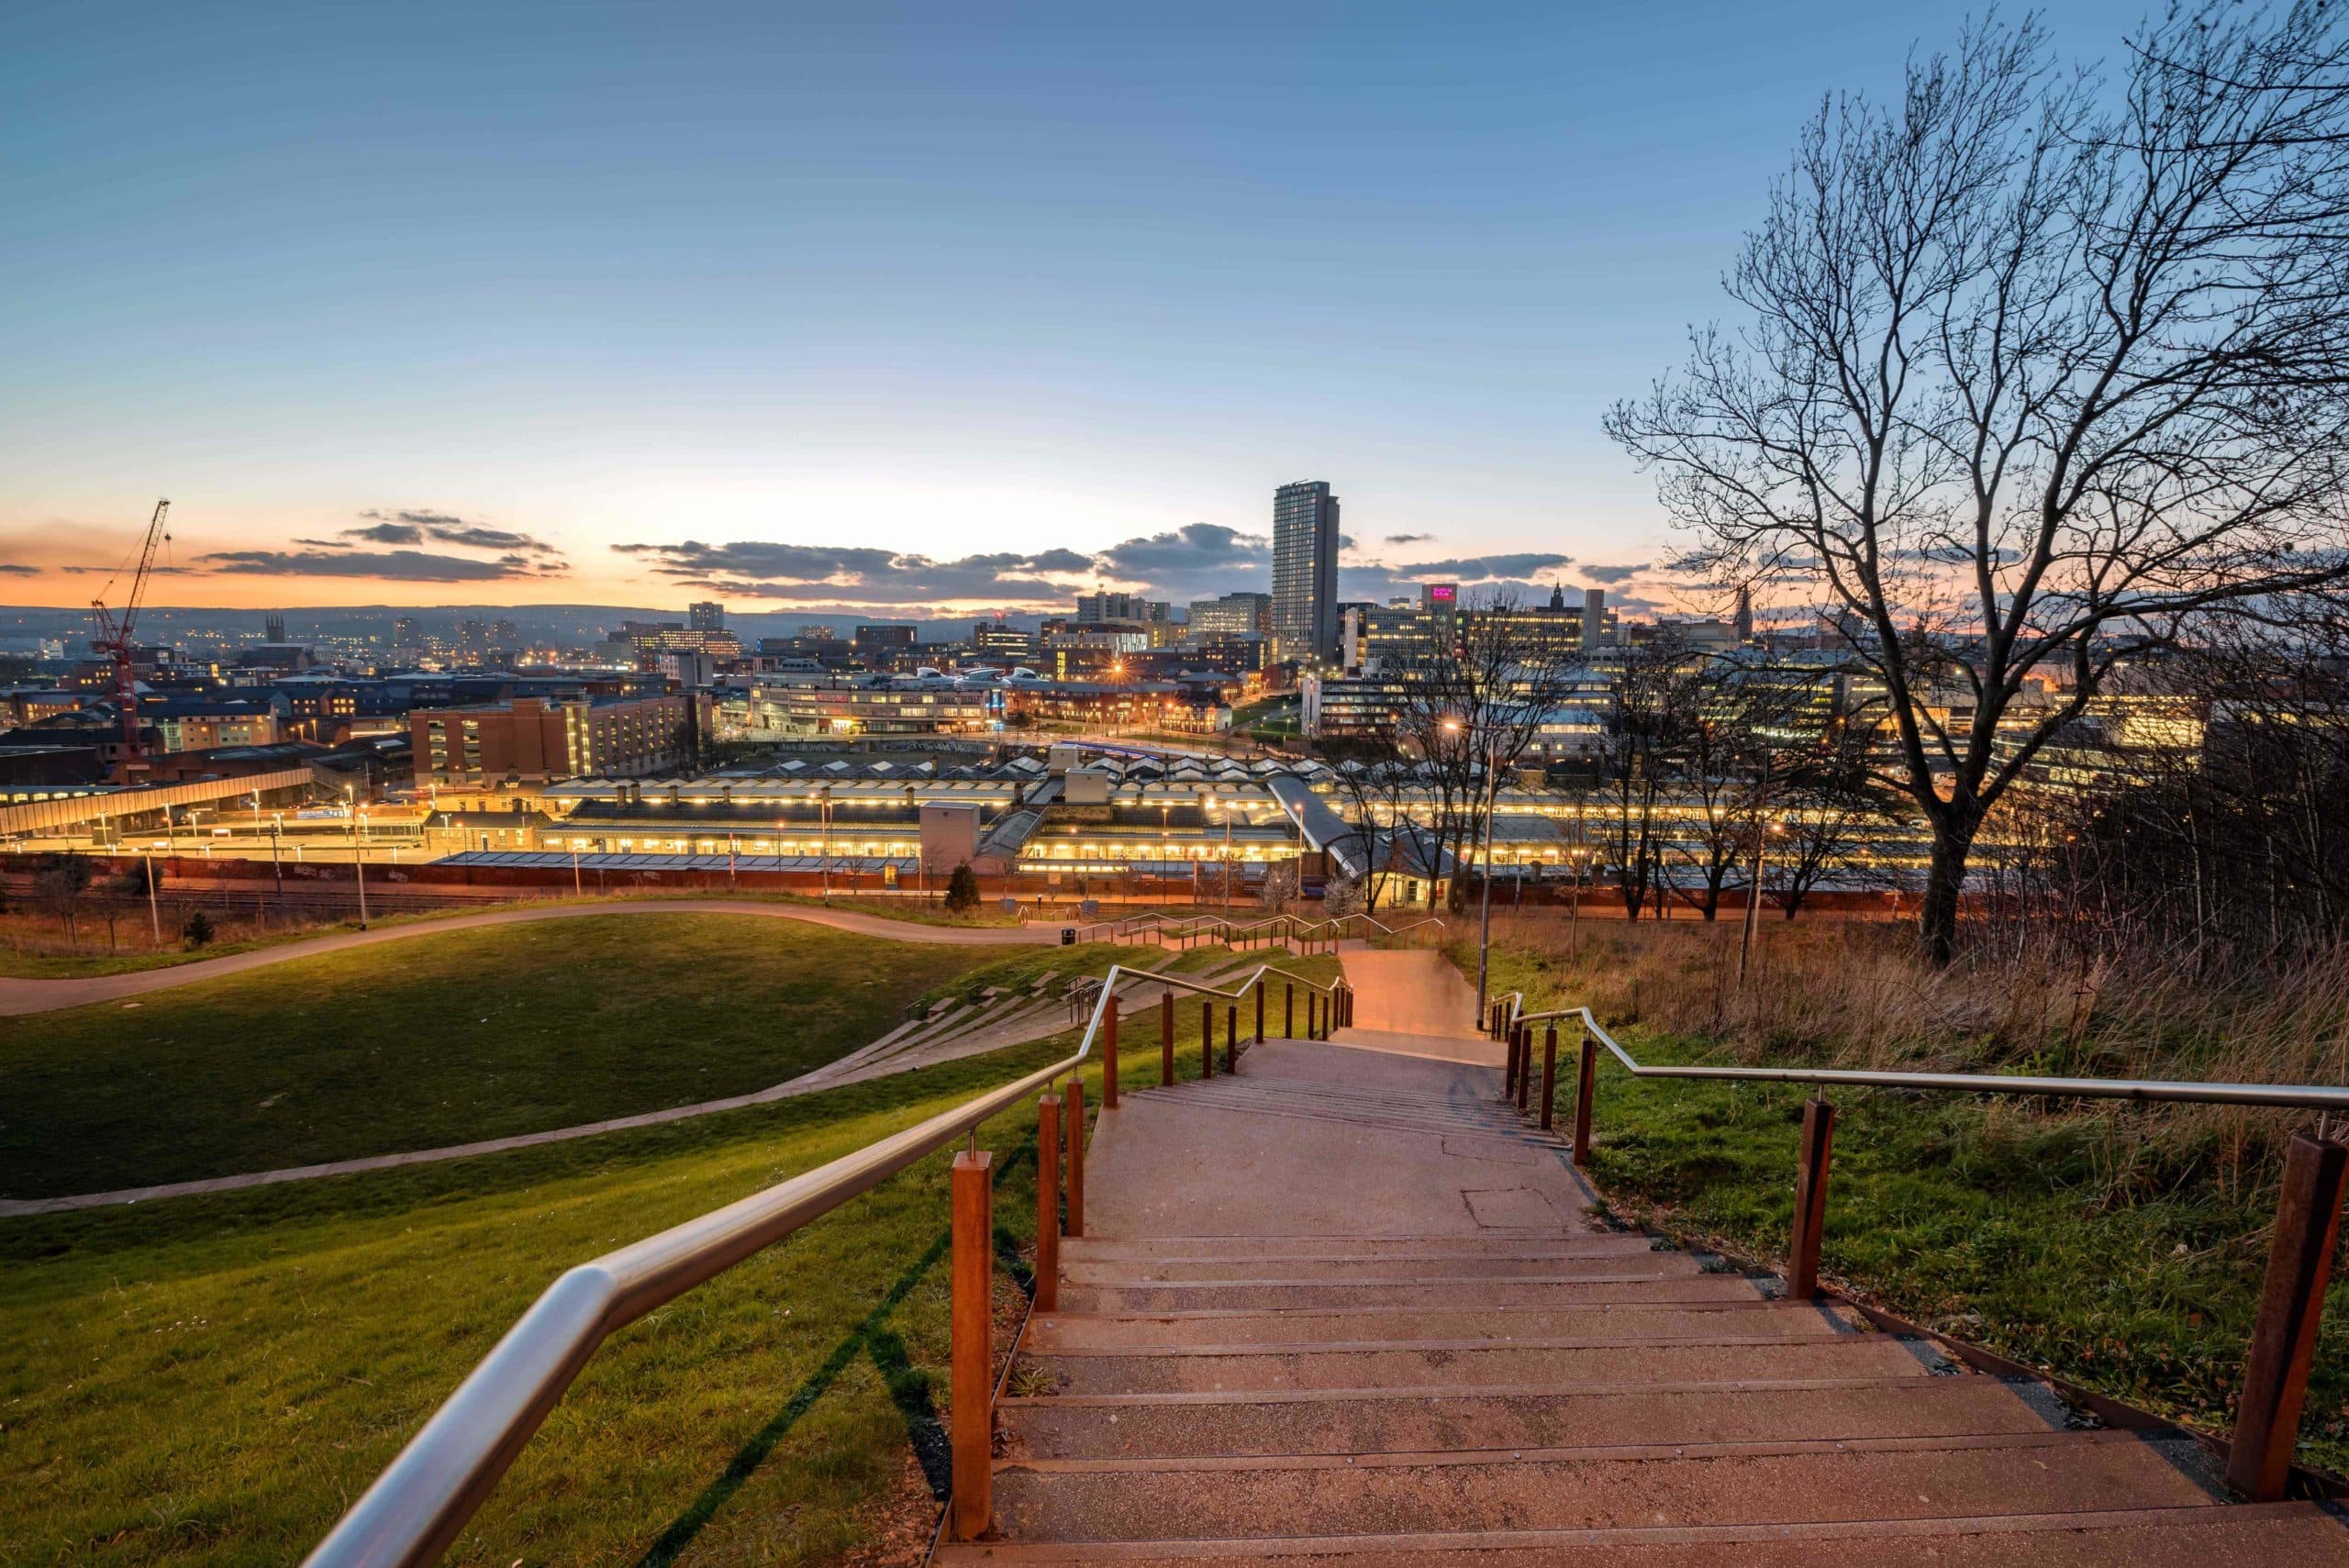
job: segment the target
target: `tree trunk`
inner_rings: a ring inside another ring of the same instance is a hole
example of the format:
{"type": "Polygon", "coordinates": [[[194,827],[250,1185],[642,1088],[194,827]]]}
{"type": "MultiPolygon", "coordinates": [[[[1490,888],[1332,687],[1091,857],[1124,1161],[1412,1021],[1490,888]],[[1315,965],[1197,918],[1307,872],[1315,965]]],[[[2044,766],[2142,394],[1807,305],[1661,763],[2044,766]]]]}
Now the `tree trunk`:
{"type": "Polygon", "coordinates": [[[1959,896],[1965,876],[1971,844],[1979,822],[1946,816],[1933,822],[1933,838],[1927,882],[1920,911],[1920,940],[1926,957],[1935,967],[1945,967],[1954,960],[1959,896]]]}

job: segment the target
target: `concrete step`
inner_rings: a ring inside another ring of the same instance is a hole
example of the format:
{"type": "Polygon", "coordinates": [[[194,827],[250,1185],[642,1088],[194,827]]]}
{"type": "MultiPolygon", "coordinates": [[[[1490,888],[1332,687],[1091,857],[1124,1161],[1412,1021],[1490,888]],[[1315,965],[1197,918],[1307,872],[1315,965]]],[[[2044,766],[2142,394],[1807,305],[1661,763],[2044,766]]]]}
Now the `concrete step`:
{"type": "Polygon", "coordinates": [[[1535,1389],[1325,1390],[1271,1393],[1063,1396],[1006,1399],[1000,1407],[1008,1455],[1045,1459],[1361,1453],[1572,1447],[1607,1444],[2036,1433],[2061,1426],[2064,1413],[2041,1385],[1966,1376],[1788,1380],[1730,1385],[1584,1385],[1535,1389]]]}
{"type": "Polygon", "coordinates": [[[1644,1248],[1588,1252],[1567,1244],[1483,1254],[1291,1257],[1263,1256],[1201,1259],[1065,1261],[1063,1276],[1071,1284],[1114,1286],[1176,1283],[1244,1284],[1264,1282],[1345,1281],[1391,1284],[1445,1284],[1473,1291],[1483,1281],[1531,1279],[1566,1281],[1578,1277],[1686,1277],[1703,1273],[1705,1266],[1691,1254],[1644,1248]]]}
{"type": "Polygon", "coordinates": [[[1062,1293],[1063,1312],[1151,1312],[1216,1309],[1270,1311],[1364,1307],[1454,1307],[1468,1300],[1484,1307],[1555,1307],[1585,1304],[1679,1303],[1763,1299],[1763,1288],[1749,1277],[1733,1273],[1664,1275],[1611,1271],[1570,1277],[1473,1282],[1473,1295],[1465,1294],[1459,1281],[1438,1279],[1420,1284],[1323,1281],[1219,1284],[1205,1282],[1130,1285],[1065,1285],[1062,1293]]]}
{"type": "Polygon", "coordinates": [[[1008,1539],[1059,1541],[1212,1540],[1293,1534],[1301,1526],[1327,1534],[1333,1520],[1358,1533],[1769,1524],[2217,1506],[2209,1486],[2180,1466],[2200,1453],[2183,1439],[2161,1445],[2121,1432],[2057,1432],[1974,1437],[1728,1443],[1247,1459],[1004,1461],[994,1482],[997,1526],[1008,1539]]]}
{"type": "Polygon", "coordinates": [[[1028,1564],[1113,1563],[1133,1568],[1251,1568],[1275,1558],[1286,1568],[1882,1568],[1889,1562],[1930,1562],[1935,1568],[2349,1568],[2349,1528],[2319,1504],[2287,1503],[2247,1507],[2139,1509],[1735,1526],[1643,1526],[1609,1529],[1502,1529],[1471,1535],[1422,1532],[1341,1536],[1317,1533],[1250,1540],[943,1543],[931,1561],[941,1568],[1028,1564]]]}
{"type": "Polygon", "coordinates": [[[1186,1313],[1055,1313],[1031,1320],[1022,1345],[1032,1353],[1049,1353],[1058,1350],[1141,1349],[1209,1342],[1227,1344],[1343,1340],[1597,1339],[1616,1336],[1704,1336],[1726,1333],[1801,1339],[1857,1329],[1856,1317],[1826,1305],[1774,1303],[1756,1296],[1751,1300],[1662,1306],[1582,1305],[1558,1307],[1293,1309],[1276,1312],[1214,1311],[1186,1313]]]}
{"type": "Polygon", "coordinates": [[[1063,1239],[1061,1254],[1068,1261],[1138,1260],[1147,1262],[1219,1258],[1339,1256],[1470,1256],[1560,1248],[1591,1255],[1656,1251],[1655,1240],[1642,1234],[1608,1231],[1565,1232],[1553,1229],[1431,1236],[1326,1236],[1229,1235],[1136,1240],[1095,1236],[1063,1239]]]}
{"type": "Polygon", "coordinates": [[[1416,1120],[1445,1120],[1522,1129],[1528,1125],[1523,1117],[1497,1098],[1442,1101],[1408,1095],[1352,1090],[1313,1081],[1280,1079],[1245,1073],[1238,1078],[1204,1081],[1188,1086],[1197,1097],[1223,1101],[1243,1101],[1258,1104],[1284,1104],[1369,1116],[1389,1116],[1416,1120]]]}
{"type": "Polygon", "coordinates": [[[1331,1388],[1463,1386],[1558,1383],[1724,1382],[1795,1377],[1925,1376],[1949,1366],[1926,1342],[1876,1334],[1798,1340],[1727,1334],[1702,1338],[1390,1342],[1354,1341],[1288,1346],[1258,1345],[1162,1347],[1141,1351],[1070,1351],[1022,1357],[1023,1363],[1052,1378],[1060,1394],[1097,1394],[1331,1388]]]}

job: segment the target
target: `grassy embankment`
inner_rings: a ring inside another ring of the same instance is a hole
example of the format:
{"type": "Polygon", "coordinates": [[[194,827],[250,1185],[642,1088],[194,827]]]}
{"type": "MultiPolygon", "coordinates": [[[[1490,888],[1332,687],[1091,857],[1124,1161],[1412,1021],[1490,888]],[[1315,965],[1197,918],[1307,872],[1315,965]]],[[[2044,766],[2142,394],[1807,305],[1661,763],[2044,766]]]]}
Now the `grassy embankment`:
{"type": "MultiPolygon", "coordinates": [[[[2263,1273],[2279,1142],[2297,1119],[2279,1113],[1840,1090],[1823,1271],[1865,1300],[2167,1416],[2218,1430],[2229,1426],[2263,1273]]],[[[2338,968],[2228,993],[2158,977],[2054,973],[2018,964],[1933,974],[1910,955],[1908,932],[1863,923],[1766,928],[1755,969],[1742,992],[1735,984],[1737,927],[1585,925],[1580,963],[1569,959],[1564,924],[1548,917],[1498,925],[1493,987],[1526,991],[1531,1007],[1586,1004],[1642,1060],[2338,1083],[2349,1038],[2349,984],[2338,968]]],[[[1802,1088],[1632,1080],[1603,1059],[1594,1104],[1596,1182],[1625,1217],[1765,1261],[1785,1257],[1802,1088]]],[[[2302,1458],[2336,1471],[2349,1469],[2349,1278],[2336,1277],[2303,1431],[2302,1458]]],[[[1573,1097],[1572,1073],[1561,1066],[1561,1123],[1573,1097]]],[[[1453,953],[1474,973],[1474,946],[1453,953]]]]}
{"type": "Polygon", "coordinates": [[[957,988],[1024,984],[1041,970],[1099,972],[1115,954],[1108,947],[975,947],[873,940],[811,925],[710,913],[525,923],[441,933],[288,962],[138,998],[11,1019],[0,1049],[0,1195],[23,1198],[194,1179],[508,1136],[738,1095],[786,1081],[886,1033],[915,1002],[957,988]]]}
{"type": "MultiPolygon", "coordinates": [[[[501,1155],[173,1202],[0,1222],[0,1560],[28,1562],[262,1564],[297,1559],[547,1282],[567,1266],[803,1171],[1067,1052],[1074,1035],[765,1106],[501,1155]]],[[[449,1560],[462,1564],[828,1562],[885,1542],[916,1553],[930,1522],[929,1477],[941,1474],[947,1331],[945,1157],[937,1157],[626,1331],[588,1369],[449,1560]]],[[[1016,1249],[1032,1237],[1032,1108],[990,1123],[982,1140],[998,1153],[998,1248],[1016,1249]]],[[[1128,1025],[1128,1088],[1156,1081],[1154,1019],[1128,1025]]],[[[1177,1009],[1177,1073],[1197,1072],[1197,1013],[1177,1009]]],[[[1068,970],[1069,950],[1040,949],[1015,961],[1068,970]]],[[[302,1004],[287,997],[285,1018],[254,1018],[256,1030],[281,1030],[302,1004]]],[[[1324,957],[1290,965],[1326,981],[1336,966],[1324,957]]],[[[1088,1106],[1098,1108],[1098,1062],[1087,1066],[1088,1106]]]]}

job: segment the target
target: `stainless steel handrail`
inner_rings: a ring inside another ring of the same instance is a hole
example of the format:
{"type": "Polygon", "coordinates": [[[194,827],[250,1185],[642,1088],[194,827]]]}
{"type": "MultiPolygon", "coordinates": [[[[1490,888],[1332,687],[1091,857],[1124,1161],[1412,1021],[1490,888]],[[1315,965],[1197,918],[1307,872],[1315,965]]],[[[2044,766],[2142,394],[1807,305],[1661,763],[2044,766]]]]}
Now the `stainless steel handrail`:
{"type": "Polygon", "coordinates": [[[1788,1083],[1966,1093],[1990,1093],[2049,1098],[2113,1098],[2143,1102],[2226,1104],[2332,1112],[2349,1111],[2349,1087],[2314,1085],[2092,1078],[1791,1067],[1764,1068],[1642,1064],[1599,1024],[1587,1006],[1523,1012],[1521,991],[1500,999],[1508,1006],[1508,1026],[1573,1018],[1631,1073],[1637,1077],[1788,1083]]]}
{"type": "Polygon", "coordinates": [[[1328,940],[1324,934],[1332,930],[1341,936],[1349,922],[1362,922],[1374,927],[1383,935],[1393,936],[1431,925],[1448,929],[1447,923],[1439,917],[1425,917],[1393,927],[1364,912],[1312,921],[1293,915],[1275,915],[1252,922],[1238,922],[1220,916],[1172,917],[1155,912],[1119,919],[1097,920],[1075,929],[1080,940],[1089,940],[1088,933],[1108,929],[1112,940],[1154,925],[1162,930],[1175,929],[1177,935],[1186,935],[1219,927],[1230,933],[1245,936],[1274,927],[1285,927],[1310,940],[1328,940]]]}
{"type": "Polygon", "coordinates": [[[785,1182],[564,1272],[523,1315],[305,1560],[306,1568],[418,1568],[439,1561],[597,1349],[617,1330],[781,1240],[950,1143],[1084,1062],[1119,984],[1126,980],[1165,983],[1236,1000],[1269,973],[1328,994],[1346,988],[1342,979],[1326,984],[1266,964],[1230,990],[1180,976],[1111,965],[1076,1050],[1067,1057],[919,1124],[785,1182]]]}

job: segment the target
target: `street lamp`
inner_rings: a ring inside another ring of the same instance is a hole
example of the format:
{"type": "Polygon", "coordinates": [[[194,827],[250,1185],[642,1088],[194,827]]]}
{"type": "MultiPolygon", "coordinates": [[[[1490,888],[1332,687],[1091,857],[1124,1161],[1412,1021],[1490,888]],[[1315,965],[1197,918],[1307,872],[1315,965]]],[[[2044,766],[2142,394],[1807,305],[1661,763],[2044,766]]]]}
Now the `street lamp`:
{"type": "Polygon", "coordinates": [[[833,804],[830,785],[827,784],[820,787],[819,792],[807,797],[809,802],[819,804],[820,811],[819,866],[822,878],[822,902],[829,906],[829,833],[832,821],[833,804]]]}
{"type": "MultiPolygon", "coordinates": [[[[1486,1010],[1489,965],[1489,927],[1494,824],[1497,793],[1497,737],[1488,744],[1483,760],[1486,784],[1480,887],[1480,924],[1476,1008],[1476,1016],[1482,1018],[1486,1010]]],[[[1446,718],[1441,728],[1455,734],[1464,733],[1464,727],[1458,718],[1446,718]]]]}
{"type": "Polygon", "coordinates": [[[369,922],[364,884],[363,860],[354,844],[353,862],[357,894],[360,929],[364,931],[368,927],[369,922]]]}

